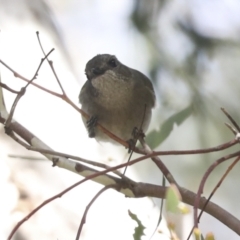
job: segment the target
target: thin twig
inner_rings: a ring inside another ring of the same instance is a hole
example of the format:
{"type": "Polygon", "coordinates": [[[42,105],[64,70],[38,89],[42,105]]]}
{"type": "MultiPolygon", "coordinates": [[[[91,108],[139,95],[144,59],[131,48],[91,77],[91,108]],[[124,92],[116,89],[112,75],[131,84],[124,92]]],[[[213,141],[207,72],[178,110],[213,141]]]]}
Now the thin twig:
{"type": "Polygon", "coordinates": [[[6,129],[8,129],[13,117],[14,112],[19,101],[24,94],[25,94],[26,88],[23,87],[17,95],[15,99],[13,104],[12,105],[9,115],[5,123],[5,129],[7,133],[8,130],[6,129]]]}
{"type": "Polygon", "coordinates": [[[221,109],[223,112],[228,118],[234,126],[238,131],[239,132],[240,132],[240,128],[238,124],[236,122],[225,109],[226,108],[221,108],[221,109]]]}
{"type": "MultiPolygon", "coordinates": [[[[199,222],[201,217],[205,210],[207,206],[214,194],[221,185],[224,180],[227,176],[229,172],[230,172],[240,159],[239,155],[234,161],[235,162],[231,163],[227,170],[221,178],[207,199],[202,208],[199,215],[198,216],[198,222],[199,222]]],[[[189,240],[193,232],[194,228],[194,226],[193,226],[188,236],[187,240],[189,240]]]]}
{"type": "Polygon", "coordinates": [[[31,80],[27,82],[26,86],[25,86],[22,88],[21,89],[17,95],[14,102],[12,106],[7,120],[5,124],[5,128],[7,129],[8,128],[10,123],[12,120],[15,109],[18,103],[21,98],[25,93],[27,88],[36,78],[41,67],[43,63],[47,58],[53,51],[55,49],[51,49],[53,50],[50,50],[46,56],[42,59],[41,60],[39,65],[36,71],[31,80]]]}
{"type": "Polygon", "coordinates": [[[231,132],[235,135],[239,132],[229,124],[227,123],[224,124],[231,130],[231,132]]]}
{"type": "Polygon", "coordinates": [[[53,62],[49,60],[45,52],[40,39],[40,35],[38,31],[36,33],[39,44],[42,51],[44,55],[47,59],[49,65],[54,75],[61,90],[63,95],[66,96],[66,94],[58,77],[54,68],[53,67],[53,62]]]}
{"type": "MultiPolygon", "coordinates": [[[[41,204],[33,210],[25,217],[20,221],[17,224],[13,229],[9,235],[7,239],[7,240],[11,240],[14,235],[18,229],[19,229],[22,224],[28,220],[38,211],[43,207],[51,202],[56,199],[61,197],[68,192],[82,183],[88,180],[88,178],[85,178],[80,181],[72,185],[63,191],[56,195],[46,200],[41,204]]],[[[94,177],[99,175],[99,173],[97,174],[93,174],[92,176],[94,177]],[[94,175],[96,176],[93,176],[94,175]]]]}
{"type": "Polygon", "coordinates": [[[5,89],[15,94],[18,94],[20,92],[18,91],[17,91],[11,88],[5,84],[1,82],[0,81],[0,86],[5,89]]]}
{"type": "MultiPolygon", "coordinates": [[[[13,131],[9,130],[7,133],[11,138],[17,142],[22,146],[31,151],[38,152],[44,154],[50,154],[55,156],[59,156],[76,160],[77,161],[89,164],[93,166],[99,167],[104,169],[108,169],[111,168],[107,165],[97,162],[90,160],[85,159],[72,155],[64,153],[46,149],[34,147],[26,143],[20,139],[15,135],[13,131]]],[[[118,171],[113,171],[113,173],[121,177],[123,175],[118,171]]]]}
{"type": "MultiPolygon", "coordinates": [[[[14,76],[26,82],[29,82],[30,80],[24,77],[18,73],[9,66],[4,62],[0,59],[0,63],[5,66],[8,70],[12,72],[14,76]]],[[[36,87],[54,96],[61,98],[63,96],[60,94],[55,92],[41,86],[33,82],[31,84],[36,87]]]]}
{"type": "Polygon", "coordinates": [[[147,156],[151,156],[152,161],[156,164],[163,174],[166,179],[167,179],[169,183],[174,184],[175,184],[177,188],[179,186],[177,182],[176,181],[173,176],[168,169],[164,164],[159,157],[154,155],[155,154],[151,149],[146,143],[144,139],[141,137],[140,136],[139,140],[142,145],[144,151],[147,156]]]}
{"type": "Polygon", "coordinates": [[[203,213],[208,203],[211,199],[214,194],[221,185],[224,180],[233,168],[239,161],[240,160],[240,156],[238,156],[234,161],[234,162],[230,164],[230,165],[219,181],[216,185],[211,193],[208,198],[206,202],[203,207],[203,208],[200,213],[198,217],[198,221],[200,220],[201,216],[203,213]]]}
{"type": "MultiPolygon", "coordinates": [[[[87,119],[89,118],[89,115],[86,113],[72,102],[68,97],[67,95],[60,94],[53,91],[47,89],[39,85],[32,82],[31,84],[36,87],[50,94],[63,100],[73,107],[76,110],[84,117],[87,119]]],[[[102,124],[97,123],[98,128],[107,135],[114,140],[127,148],[129,146],[127,142],[121,139],[109,131],[101,125],[102,124]]],[[[27,82],[31,81],[16,72],[4,62],[0,59],[0,63],[2,64],[9,70],[14,74],[14,76],[19,78],[27,82]]],[[[136,148],[134,148],[134,151],[139,152],[141,152],[136,148]]],[[[52,67],[54,70],[53,66],[52,67]]]]}
{"type": "Polygon", "coordinates": [[[217,160],[211,165],[210,166],[205,173],[202,179],[198,189],[194,204],[194,227],[197,228],[198,228],[198,211],[199,203],[201,196],[201,195],[203,192],[204,187],[207,179],[213,170],[219,165],[223,162],[230,159],[234,157],[238,157],[240,155],[240,151],[233,153],[226,156],[222,157],[217,160]]]}
{"type": "Polygon", "coordinates": [[[78,229],[77,234],[75,239],[78,240],[79,240],[81,232],[82,232],[83,225],[85,224],[86,220],[87,214],[89,210],[92,205],[101,194],[107,190],[111,188],[117,188],[117,185],[116,184],[112,184],[107,186],[106,186],[99,191],[93,198],[87,206],[85,210],[78,229]]]}
{"type": "Polygon", "coordinates": [[[153,155],[154,156],[158,156],[177,155],[188,155],[203,154],[215,152],[221,151],[237,144],[238,144],[238,140],[234,139],[230,141],[219,145],[214,147],[202,149],[185,150],[181,150],[165,151],[155,151],[153,155]]]}
{"type": "MultiPolygon", "coordinates": [[[[34,214],[40,209],[47,204],[55,199],[60,197],[80,184],[87,181],[112,171],[126,166],[126,163],[125,163],[114,167],[112,167],[109,169],[104,170],[100,172],[95,172],[97,173],[92,174],[78,182],[74,184],[68,188],[56,195],[43,202],[43,203],[36,208],[17,224],[11,232],[8,238],[8,240],[10,240],[20,226],[26,221],[34,214]]],[[[191,198],[190,196],[186,196],[190,194],[190,195],[193,194],[189,191],[186,192],[186,189],[180,188],[182,197],[183,197],[183,201],[187,201],[185,202],[189,204],[189,197],[191,198]]],[[[133,160],[128,163],[129,165],[133,164],[142,160],[142,158],[137,159],[133,160]]],[[[238,154],[240,154],[240,152],[238,152],[233,155],[232,153],[232,157],[236,156],[238,154]]],[[[122,185],[119,185],[119,189],[121,186],[122,185]]],[[[238,229],[234,228],[235,231],[238,229]]],[[[199,207],[199,204],[196,206],[199,207]]]]}
{"type": "MultiPolygon", "coordinates": [[[[140,125],[138,129],[137,128],[137,133],[135,137],[135,129],[133,129],[133,135],[132,133],[133,137],[133,143],[131,147],[129,143],[129,146],[130,154],[128,159],[127,162],[129,162],[130,161],[134,151],[134,149],[138,140],[140,136],[140,134],[143,134],[143,130],[142,129],[144,120],[145,120],[146,109],[146,105],[145,103],[144,110],[142,120],[140,125]]],[[[126,166],[123,172],[123,177],[125,174],[128,166],[126,166]]],[[[130,139],[129,141],[131,141],[130,139]]]]}
{"type": "MultiPolygon", "coordinates": [[[[17,224],[13,229],[10,234],[7,240],[11,240],[16,231],[18,230],[21,225],[31,217],[40,209],[47,204],[58,198],[62,197],[65,194],[77,186],[87,181],[112,171],[115,170],[119,169],[126,166],[126,164],[130,164],[129,165],[139,161],[133,160],[128,163],[124,163],[114,167],[98,172],[95,173],[90,175],[78,182],[65,189],[65,190],[54,196],[46,200],[41,204],[29,213],[27,216],[17,223],[17,224]]],[[[121,186],[116,184],[116,189],[123,187],[121,186]]],[[[143,159],[139,160],[140,161],[143,159]]]]}
{"type": "MultiPolygon", "coordinates": [[[[44,92],[45,91],[54,95],[64,100],[74,107],[76,109],[82,114],[86,116],[87,116],[87,114],[73,104],[68,97],[64,95],[65,93],[63,92],[63,95],[55,93],[45,89],[44,92]]],[[[96,172],[95,174],[89,175],[86,179],[88,180],[114,170],[124,166],[126,166],[126,164],[122,164],[112,168],[107,169],[101,172],[96,172]]],[[[131,165],[143,160],[151,155],[152,159],[156,153],[152,152],[150,153],[152,154],[147,154],[147,155],[141,158],[136,159],[128,163],[128,165],[131,165]]],[[[21,96],[22,95],[18,94],[16,102],[12,108],[13,109],[10,114],[10,117],[8,118],[7,125],[11,125],[11,121],[8,120],[12,118],[12,116],[15,108],[21,96]]],[[[221,149],[215,149],[215,151],[218,151],[224,149],[224,147],[228,147],[233,145],[237,142],[232,141],[230,144],[224,146],[223,145],[221,149]]],[[[49,61],[49,63],[57,80],[60,82],[57,76],[54,68],[52,64],[53,63],[49,61]]],[[[34,77],[31,81],[27,80],[28,84],[27,83],[26,87],[30,84],[37,86],[39,86],[31,82],[35,79],[34,77]]],[[[238,126],[233,119],[230,119],[234,126],[239,130],[238,126]]],[[[209,170],[209,174],[216,166],[222,162],[220,160],[212,169],[212,170],[209,170]]],[[[183,154],[184,150],[180,153],[179,152],[181,151],[175,151],[175,155],[179,154],[183,154]]],[[[14,76],[21,78],[21,77],[18,73],[14,72],[14,76]]],[[[205,182],[204,183],[205,180],[202,181],[202,186],[199,187],[203,189],[205,182]]],[[[195,154],[198,152],[192,153],[190,153],[190,151],[184,151],[188,152],[184,154],[195,154]]],[[[207,153],[200,149],[198,153],[207,153]]],[[[201,200],[199,196],[197,194],[197,200],[195,201],[199,201],[201,200]]],[[[160,159],[156,157],[156,161],[161,163],[160,159]]],[[[164,155],[168,155],[172,152],[171,151],[168,151],[168,153],[164,155]]],[[[4,65],[2,61],[0,59],[0,63],[4,65]]],[[[106,134],[108,132],[109,134],[108,130],[105,129],[106,134]]],[[[169,175],[168,174],[168,173],[164,170],[165,174],[169,175]]],[[[38,87],[43,90],[42,86],[38,87]]],[[[37,71],[38,72],[40,68],[40,65],[37,71]]],[[[223,162],[227,159],[222,159],[223,162]]],[[[206,180],[208,176],[209,175],[206,175],[206,180]]],[[[239,152],[238,152],[234,154],[239,154],[239,152]]],[[[231,156],[235,156],[233,153],[231,156]]],[[[199,204],[197,204],[197,207],[199,207],[199,204]]],[[[225,157],[225,158],[230,156],[230,155],[225,157]]],[[[20,139],[17,141],[21,141],[20,139]]],[[[200,190],[200,194],[201,196],[201,192],[200,190]]],[[[99,127],[101,128],[100,124],[99,127]]],[[[114,136],[113,139],[115,139],[114,136]]]]}

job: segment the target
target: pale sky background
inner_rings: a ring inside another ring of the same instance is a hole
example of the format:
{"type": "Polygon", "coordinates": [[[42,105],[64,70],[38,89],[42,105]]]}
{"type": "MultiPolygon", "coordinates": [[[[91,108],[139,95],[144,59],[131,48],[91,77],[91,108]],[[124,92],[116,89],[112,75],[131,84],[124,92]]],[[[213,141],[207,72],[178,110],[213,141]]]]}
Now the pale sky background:
{"type": "MultiPolygon", "coordinates": [[[[114,1],[96,0],[47,1],[52,10],[66,49],[69,54],[69,60],[64,53],[55,34],[51,33],[51,19],[45,16],[45,6],[40,1],[22,0],[0,0],[0,57],[13,68],[23,75],[30,78],[34,73],[42,57],[35,33],[39,31],[45,50],[56,49],[50,58],[54,61],[54,65],[68,95],[77,103],[80,89],[85,80],[84,70],[86,62],[98,53],[108,53],[116,55],[121,62],[148,75],[151,58],[146,39],[135,30],[129,19],[134,3],[129,0],[114,1]],[[43,17],[33,18],[27,6],[33,11],[43,10],[43,17]]],[[[55,150],[110,164],[119,163],[126,159],[126,152],[123,148],[98,143],[88,138],[79,115],[63,102],[36,89],[30,87],[18,106],[15,116],[17,120],[55,150]]],[[[79,176],[57,168],[51,168],[51,163],[47,161],[34,162],[6,158],[8,154],[23,155],[33,155],[11,142],[1,133],[0,144],[0,157],[7,160],[0,163],[1,189],[5,193],[0,206],[0,222],[4,223],[0,235],[0,239],[5,239],[15,223],[41,202],[79,180],[79,176]],[[21,191],[27,192],[28,198],[25,202],[18,199],[21,191]]],[[[176,0],[168,4],[156,23],[165,49],[177,62],[181,62],[193,49],[192,43],[183,36],[173,37],[176,31],[172,25],[173,18],[184,22],[190,19],[200,34],[216,38],[240,40],[240,2],[236,0],[209,1],[197,0],[186,1],[176,0]]],[[[158,201],[156,206],[151,199],[128,199],[112,190],[103,194],[95,203],[89,213],[81,239],[131,239],[135,224],[126,213],[130,208],[143,222],[147,228],[143,239],[149,239],[157,222],[158,216],[158,201]]],[[[50,204],[39,212],[20,229],[18,237],[29,236],[22,239],[74,239],[81,217],[86,205],[101,187],[94,183],[88,183],[77,188],[65,196],[50,204]]],[[[188,105],[188,91],[184,84],[171,81],[166,71],[155,87],[157,96],[159,101],[155,109],[151,129],[170,116],[168,111],[161,112],[161,98],[159,88],[164,89],[167,95],[175,97],[174,103],[179,110],[188,105]]],[[[165,162],[184,187],[187,182],[193,191],[198,184],[200,177],[206,169],[206,164],[201,168],[192,161],[191,157],[183,157],[165,162]],[[197,175],[196,181],[189,181],[185,166],[192,166],[195,172],[190,172],[189,176],[197,175]]],[[[182,126],[175,128],[169,139],[161,146],[161,150],[198,148],[198,138],[194,133],[195,126],[190,118],[182,126]]],[[[214,232],[216,239],[238,239],[238,236],[216,220],[205,214],[200,226],[204,234],[210,231],[214,232]]],[[[128,169],[128,175],[137,181],[161,182],[161,175],[150,162],[140,164],[134,169],[128,169]]],[[[235,182],[228,182],[212,200],[233,213],[236,217],[240,217],[240,212],[226,197],[226,192],[235,182]]],[[[52,89],[57,89],[55,80],[46,63],[40,72],[37,82],[52,89]]],[[[210,80],[203,90],[211,94],[217,89],[220,96],[232,92],[225,87],[226,82],[219,75],[218,84],[210,80]]],[[[17,89],[24,85],[19,79],[15,79],[5,68],[0,66],[2,81],[17,89]]],[[[192,217],[190,213],[184,223],[183,235],[188,234],[192,217]]],[[[5,92],[6,103],[9,108],[15,96],[5,92]]],[[[220,144],[217,136],[211,136],[213,146],[220,144]]],[[[240,200],[240,191],[237,189],[233,198],[240,200]]],[[[219,65],[210,63],[217,75],[219,65]]],[[[211,182],[210,190],[217,182],[211,182]]],[[[154,239],[163,238],[157,234],[154,239]]],[[[221,116],[221,124],[226,120],[221,116]]],[[[240,61],[235,64],[239,69],[240,61]]]]}

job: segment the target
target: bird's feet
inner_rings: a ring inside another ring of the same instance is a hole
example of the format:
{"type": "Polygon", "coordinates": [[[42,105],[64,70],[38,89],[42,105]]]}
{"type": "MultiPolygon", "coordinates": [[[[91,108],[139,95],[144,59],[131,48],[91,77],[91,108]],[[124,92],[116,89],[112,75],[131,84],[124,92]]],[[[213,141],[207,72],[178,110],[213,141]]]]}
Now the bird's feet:
{"type": "Polygon", "coordinates": [[[132,133],[132,138],[128,140],[127,141],[129,145],[128,152],[129,153],[133,150],[135,146],[138,139],[140,138],[144,138],[145,136],[145,135],[142,130],[140,130],[136,127],[134,127],[132,133]]]}

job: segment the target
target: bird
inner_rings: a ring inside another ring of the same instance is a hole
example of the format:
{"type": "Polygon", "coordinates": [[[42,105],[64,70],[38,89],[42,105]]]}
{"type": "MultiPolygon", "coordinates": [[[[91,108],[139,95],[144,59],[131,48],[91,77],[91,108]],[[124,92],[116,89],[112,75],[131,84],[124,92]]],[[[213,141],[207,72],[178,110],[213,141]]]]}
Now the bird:
{"type": "Polygon", "coordinates": [[[120,62],[114,55],[106,54],[99,54],[87,62],[85,72],[87,79],[80,92],[79,97],[79,101],[82,106],[82,110],[89,115],[88,119],[82,116],[83,123],[87,129],[90,138],[95,138],[97,141],[117,143],[104,133],[101,129],[97,128],[97,122],[105,128],[112,133],[123,140],[129,142],[134,139],[134,134],[136,134],[136,129],[144,134],[147,130],[151,119],[152,110],[155,105],[156,98],[153,86],[149,78],[139,71],[128,67],[120,62]]]}

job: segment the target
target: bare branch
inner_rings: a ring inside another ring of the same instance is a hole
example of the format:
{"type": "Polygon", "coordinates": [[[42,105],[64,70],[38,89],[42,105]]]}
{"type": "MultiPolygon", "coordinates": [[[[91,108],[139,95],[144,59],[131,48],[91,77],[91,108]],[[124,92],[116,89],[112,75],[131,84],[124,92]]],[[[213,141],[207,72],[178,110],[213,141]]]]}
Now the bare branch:
{"type": "MultiPolygon", "coordinates": [[[[153,197],[164,198],[165,196],[166,189],[167,188],[151,184],[131,182],[126,182],[122,179],[118,179],[115,183],[110,183],[116,185],[116,190],[120,192],[124,192],[122,190],[127,188],[131,189],[133,195],[130,197],[139,197],[148,196],[153,197]]],[[[97,178],[99,176],[124,166],[124,164],[120,164],[122,165],[115,166],[100,172],[93,173],[93,174],[74,184],[68,188],[56,195],[52,197],[45,201],[18,223],[12,231],[8,238],[10,240],[19,227],[40,209],[47,204],[52,201],[60,197],[77,186],[89,180],[97,178]]],[[[205,211],[221,221],[224,224],[237,233],[240,234],[240,231],[239,227],[240,221],[233,216],[229,213],[215,204],[210,201],[205,209],[205,211]]],[[[182,198],[183,202],[188,204],[193,205],[194,201],[196,198],[196,194],[188,190],[183,188],[179,188],[182,198]]],[[[203,208],[206,202],[206,198],[199,198],[199,203],[198,207],[201,209],[203,208]]]]}
{"type": "MultiPolygon", "coordinates": [[[[203,208],[202,208],[197,220],[199,222],[201,217],[205,210],[205,209],[210,201],[212,197],[217,190],[220,186],[228,174],[239,161],[240,159],[240,157],[238,156],[233,163],[231,163],[227,170],[221,178],[211,193],[207,199],[207,200],[204,204],[203,208]]],[[[189,240],[194,230],[194,225],[190,232],[188,236],[187,240],[189,240]]]]}
{"type": "Polygon", "coordinates": [[[11,88],[5,84],[0,82],[0,86],[5,89],[9,91],[10,92],[17,94],[20,92],[18,91],[17,91],[11,88]]]}
{"type": "MultiPolygon", "coordinates": [[[[121,168],[135,164],[148,158],[151,158],[161,171],[165,177],[170,183],[174,183],[178,188],[182,196],[183,202],[187,203],[194,206],[194,221],[195,228],[201,215],[197,217],[197,208],[202,209],[218,219],[234,231],[240,235],[240,221],[230,214],[215,204],[209,201],[230,170],[240,158],[240,151],[228,155],[219,159],[213,164],[209,168],[204,175],[200,184],[197,195],[190,191],[179,186],[170,172],[158,156],[169,155],[198,154],[202,154],[224,150],[240,142],[238,138],[212,148],[182,151],[161,151],[155,152],[151,150],[140,135],[139,139],[144,149],[139,149],[134,146],[132,151],[145,155],[128,162],[112,167],[89,160],[84,159],[76,156],[54,151],[29,131],[17,122],[12,120],[16,106],[30,84],[44,91],[65,101],[86,118],[90,117],[71,101],[66,94],[57,75],[52,62],[48,58],[53,49],[46,55],[41,43],[38,32],[37,31],[38,40],[44,56],[31,80],[26,79],[11,68],[0,59],[0,62],[17,77],[28,83],[18,92],[12,89],[5,84],[0,83],[0,122],[5,125],[6,133],[13,139],[27,149],[41,153],[53,162],[53,166],[57,166],[79,174],[86,178],[71,186],[55,196],[45,201],[20,222],[17,225],[13,230],[8,239],[10,239],[19,227],[34,214],[45,205],[58,198],[69,191],[73,188],[89,180],[92,180],[106,186],[103,190],[98,193],[92,200],[87,208],[78,231],[77,239],[80,234],[88,209],[95,199],[106,189],[115,186],[116,190],[128,197],[142,197],[146,196],[164,198],[165,194],[166,188],[161,186],[144,183],[137,183],[126,177],[121,175],[117,170],[121,168]],[[223,162],[233,157],[237,157],[234,163],[229,168],[219,182],[211,194],[208,200],[201,197],[207,178],[216,167],[223,162]],[[43,63],[46,58],[62,92],[61,94],[51,91],[33,82],[36,78],[43,63]],[[2,93],[2,87],[11,92],[17,95],[9,115],[6,110],[2,93]],[[83,164],[80,162],[103,168],[102,172],[83,164]],[[108,173],[114,173],[118,176],[113,176],[108,173]],[[77,160],[78,162],[73,161],[69,159],[77,160]]],[[[118,142],[124,146],[129,148],[129,144],[116,136],[99,124],[96,125],[111,138],[118,142]]],[[[223,107],[222,110],[230,120],[236,129],[227,124],[227,125],[235,135],[240,133],[240,129],[238,125],[223,107]]]]}
{"type": "Polygon", "coordinates": [[[201,195],[203,192],[204,186],[206,182],[207,179],[213,170],[219,165],[223,162],[230,159],[235,157],[239,157],[240,155],[240,151],[233,153],[226,156],[222,157],[214,162],[207,170],[204,175],[199,186],[195,200],[194,205],[194,227],[197,228],[198,228],[198,211],[199,203],[201,196],[201,195]]]}
{"type": "Polygon", "coordinates": [[[231,116],[225,109],[226,108],[221,108],[221,109],[223,112],[228,118],[234,126],[238,131],[239,132],[240,132],[240,128],[238,124],[236,122],[231,116]]]}
{"type": "Polygon", "coordinates": [[[53,67],[53,62],[48,59],[48,57],[45,52],[41,43],[40,36],[39,37],[39,33],[38,31],[36,32],[38,41],[41,49],[43,53],[45,58],[46,58],[51,69],[54,75],[61,90],[63,95],[66,96],[66,94],[58,77],[54,68],[53,67]]]}
{"type": "Polygon", "coordinates": [[[116,188],[118,187],[114,184],[106,186],[99,191],[90,202],[87,206],[85,210],[82,218],[81,221],[79,228],[77,232],[76,238],[74,239],[79,240],[80,236],[83,226],[84,225],[86,221],[86,217],[89,209],[90,209],[91,206],[102,193],[111,188],[116,188]]]}

